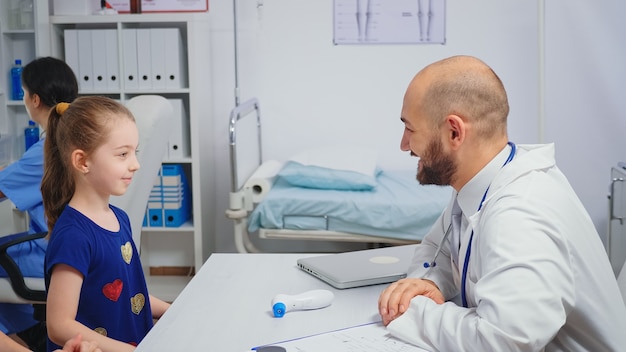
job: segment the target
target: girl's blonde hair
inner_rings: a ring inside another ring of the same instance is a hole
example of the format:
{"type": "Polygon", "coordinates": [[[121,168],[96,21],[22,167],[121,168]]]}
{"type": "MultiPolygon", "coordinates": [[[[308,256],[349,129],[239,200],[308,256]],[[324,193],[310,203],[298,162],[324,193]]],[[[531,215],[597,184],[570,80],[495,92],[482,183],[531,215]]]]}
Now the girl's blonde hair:
{"type": "Polygon", "coordinates": [[[109,121],[124,116],[133,121],[135,120],[132,114],[126,107],[110,98],[98,96],[87,96],[78,98],[70,104],[63,102],[58,103],[50,112],[46,139],[44,145],[44,172],[41,187],[43,202],[48,224],[48,234],[52,233],[53,228],[60,215],[73,196],[75,189],[75,182],[71,159],[72,152],[77,149],[83,150],[88,156],[107,140],[110,132],[109,121]]]}

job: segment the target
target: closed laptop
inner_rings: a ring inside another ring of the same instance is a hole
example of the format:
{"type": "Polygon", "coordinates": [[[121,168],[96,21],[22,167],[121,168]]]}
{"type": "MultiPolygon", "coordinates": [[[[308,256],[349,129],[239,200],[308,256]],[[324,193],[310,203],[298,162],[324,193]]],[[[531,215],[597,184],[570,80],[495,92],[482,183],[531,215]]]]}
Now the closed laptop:
{"type": "Polygon", "coordinates": [[[388,283],[393,282],[402,278],[406,277],[416,245],[403,245],[388,247],[331,254],[303,258],[297,259],[297,266],[304,271],[322,280],[336,288],[341,289],[388,283]]]}

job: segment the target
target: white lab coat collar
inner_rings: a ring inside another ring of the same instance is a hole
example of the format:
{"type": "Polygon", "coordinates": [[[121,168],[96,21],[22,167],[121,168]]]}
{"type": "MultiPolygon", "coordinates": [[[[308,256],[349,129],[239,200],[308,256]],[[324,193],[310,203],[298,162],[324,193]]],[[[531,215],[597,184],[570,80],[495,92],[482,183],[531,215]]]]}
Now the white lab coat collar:
{"type": "Polygon", "coordinates": [[[459,191],[458,196],[458,201],[463,213],[468,219],[474,215],[477,211],[485,191],[489,188],[489,191],[485,200],[486,203],[496,192],[500,188],[510,183],[517,178],[531,171],[550,168],[555,166],[555,151],[554,144],[537,144],[533,145],[527,144],[516,146],[517,151],[515,156],[506,168],[501,168],[510,153],[511,147],[508,145],[500,152],[459,191]],[[535,155],[530,158],[524,155],[530,152],[535,155]]]}
{"type": "Polygon", "coordinates": [[[504,168],[493,177],[490,188],[483,207],[498,193],[501,188],[509,184],[521,176],[533,171],[556,167],[555,154],[555,148],[553,143],[549,144],[517,145],[517,150],[515,158],[504,168]]]}
{"type": "Polygon", "coordinates": [[[487,189],[489,188],[492,181],[498,173],[507,159],[512,148],[507,144],[493,159],[470,180],[458,193],[457,201],[464,215],[468,219],[477,212],[484,194],[487,189]]]}

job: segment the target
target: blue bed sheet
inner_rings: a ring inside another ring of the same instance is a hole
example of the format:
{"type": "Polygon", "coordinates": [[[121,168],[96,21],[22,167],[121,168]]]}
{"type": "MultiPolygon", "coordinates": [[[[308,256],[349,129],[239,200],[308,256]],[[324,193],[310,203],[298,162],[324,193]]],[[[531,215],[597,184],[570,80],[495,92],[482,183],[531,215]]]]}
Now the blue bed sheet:
{"type": "Polygon", "coordinates": [[[432,185],[420,185],[415,178],[415,171],[383,171],[378,175],[376,189],[369,191],[347,191],[312,189],[291,186],[279,177],[261,203],[258,204],[248,218],[248,230],[251,234],[259,229],[326,230],[409,240],[421,240],[425,235],[448,203],[452,192],[452,188],[432,185]]]}

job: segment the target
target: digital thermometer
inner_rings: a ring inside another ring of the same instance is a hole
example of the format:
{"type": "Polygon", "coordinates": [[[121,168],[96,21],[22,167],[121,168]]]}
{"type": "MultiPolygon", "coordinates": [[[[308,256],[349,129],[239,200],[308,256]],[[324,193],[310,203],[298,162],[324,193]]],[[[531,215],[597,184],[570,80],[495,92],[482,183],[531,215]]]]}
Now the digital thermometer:
{"type": "Polygon", "coordinates": [[[323,308],[329,306],[332,302],[334,295],[330,290],[319,290],[313,290],[295,295],[279,294],[274,297],[272,301],[272,310],[275,317],[283,317],[287,311],[304,310],[309,310],[323,308]]]}

